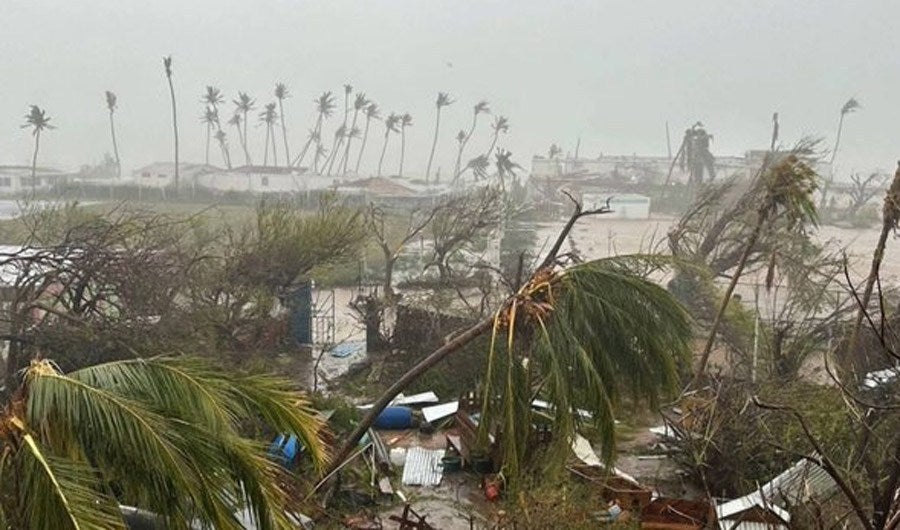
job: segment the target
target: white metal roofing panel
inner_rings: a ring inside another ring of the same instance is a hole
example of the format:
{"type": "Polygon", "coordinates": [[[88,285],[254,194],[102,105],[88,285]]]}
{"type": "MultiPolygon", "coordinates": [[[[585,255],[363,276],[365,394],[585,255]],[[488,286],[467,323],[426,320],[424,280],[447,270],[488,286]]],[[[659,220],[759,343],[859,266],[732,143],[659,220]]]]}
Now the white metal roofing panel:
{"type": "Polygon", "coordinates": [[[411,447],[407,454],[402,477],[402,484],[412,486],[436,486],[440,484],[443,473],[441,460],[444,454],[444,450],[429,450],[419,447],[411,447]]]}

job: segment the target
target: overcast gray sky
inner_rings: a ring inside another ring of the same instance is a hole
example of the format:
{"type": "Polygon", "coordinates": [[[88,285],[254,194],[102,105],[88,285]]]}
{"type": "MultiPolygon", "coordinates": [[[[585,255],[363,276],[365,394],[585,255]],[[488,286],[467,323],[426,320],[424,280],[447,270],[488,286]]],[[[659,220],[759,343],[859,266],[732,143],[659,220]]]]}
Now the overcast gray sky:
{"type": "MultiPolygon", "coordinates": [[[[118,93],[120,148],[126,169],[171,157],[170,112],[161,56],[173,54],[184,160],[202,161],[204,138],[199,98],[206,83],[218,85],[231,99],[239,89],[249,91],[262,103],[270,99],[274,82],[285,81],[294,97],[287,101],[287,124],[292,142],[297,147],[314,119],[312,99],[325,89],[337,92],[348,82],[374,99],[386,111],[411,112],[416,124],[409,131],[408,164],[413,170],[424,169],[434,121],[433,101],[437,91],[449,91],[458,102],[446,109],[437,161],[447,172],[453,161],[453,135],[470,121],[472,104],[486,98],[495,112],[508,116],[512,126],[505,145],[523,165],[554,142],[571,151],[580,135],[583,154],[665,154],[665,121],[669,121],[675,143],[681,130],[700,119],[715,136],[714,153],[733,154],[767,145],[772,111],[779,111],[784,140],[815,133],[832,142],[841,104],[856,95],[864,109],[847,119],[839,162],[840,172],[892,169],[900,153],[900,30],[900,4],[896,0],[740,1],[526,1],[334,0],[315,2],[296,0],[0,0],[0,71],[3,75],[0,103],[0,163],[29,163],[31,138],[20,126],[29,103],[45,107],[58,128],[46,134],[41,158],[46,164],[74,168],[111,150],[103,92],[108,89],[118,93]]],[[[470,153],[489,142],[486,120],[471,142],[470,153]]],[[[374,168],[379,142],[374,142],[364,165],[374,168]]],[[[261,151],[263,129],[253,129],[256,153],[261,151]]],[[[333,118],[326,135],[340,119],[333,118]]]]}

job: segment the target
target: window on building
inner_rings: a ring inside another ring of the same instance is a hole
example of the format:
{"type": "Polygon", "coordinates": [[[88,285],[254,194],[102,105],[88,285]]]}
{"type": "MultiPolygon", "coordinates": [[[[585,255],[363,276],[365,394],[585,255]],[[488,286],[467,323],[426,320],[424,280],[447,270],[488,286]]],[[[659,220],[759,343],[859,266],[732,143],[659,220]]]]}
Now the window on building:
{"type": "Polygon", "coordinates": [[[11,177],[0,177],[0,187],[11,187],[12,183],[11,181],[11,177]]]}
{"type": "Polygon", "coordinates": [[[145,171],[144,173],[143,171],[141,176],[144,178],[149,178],[151,177],[151,173],[145,171]]]}
{"type": "Polygon", "coordinates": [[[269,177],[267,176],[263,176],[261,179],[261,185],[265,187],[268,187],[269,185],[269,177]]]}

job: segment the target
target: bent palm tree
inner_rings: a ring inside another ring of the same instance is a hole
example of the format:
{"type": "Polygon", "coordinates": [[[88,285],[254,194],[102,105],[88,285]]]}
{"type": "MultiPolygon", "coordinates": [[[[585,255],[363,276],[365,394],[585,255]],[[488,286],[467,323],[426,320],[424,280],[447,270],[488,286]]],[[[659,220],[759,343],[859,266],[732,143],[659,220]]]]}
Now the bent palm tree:
{"type": "Polygon", "coordinates": [[[412,117],[409,113],[405,113],[400,118],[401,149],[398,176],[403,177],[403,168],[405,157],[405,152],[406,140],[405,131],[407,127],[412,126],[412,117]]]}
{"type": "Polygon", "coordinates": [[[354,111],[350,129],[351,135],[348,134],[344,152],[338,166],[340,174],[346,174],[350,153],[351,144],[354,137],[359,137],[359,135],[354,136],[352,133],[355,131],[359,132],[357,126],[357,121],[359,113],[365,109],[366,109],[370,102],[366,97],[364,93],[357,93],[354,102],[354,111]]]}
{"type": "Polygon", "coordinates": [[[315,144],[317,147],[316,152],[321,142],[321,133],[323,120],[329,118],[332,114],[335,106],[332,93],[328,90],[315,100],[317,115],[316,122],[313,129],[311,130],[307,140],[300,154],[295,161],[294,160],[292,166],[299,166],[305,157],[311,145],[315,144]]]}
{"type": "Polygon", "coordinates": [[[202,362],[183,358],[154,358],[98,364],[66,374],[60,372],[50,360],[35,360],[24,373],[23,380],[0,415],[0,473],[5,487],[0,499],[0,515],[11,528],[96,529],[126,529],[119,505],[129,501],[158,514],[169,528],[186,528],[193,520],[206,527],[243,529],[235,513],[245,507],[261,528],[289,528],[288,495],[282,485],[287,476],[277,463],[265,457],[264,445],[241,435],[241,422],[259,419],[279,432],[296,433],[318,467],[326,460],[320,435],[321,423],[303,396],[284,380],[260,376],[227,375],[202,362]]]}
{"type": "Polygon", "coordinates": [[[383,145],[379,159],[377,174],[380,178],[382,174],[382,168],[390,134],[399,132],[397,125],[400,121],[400,117],[392,112],[384,121],[385,129],[383,145]]]}
{"type": "Polygon", "coordinates": [[[602,437],[604,459],[611,461],[615,446],[615,414],[623,390],[635,398],[657,402],[662,395],[675,389],[677,363],[687,357],[691,330],[686,312],[665,289],[632,271],[640,257],[616,257],[560,268],[555,255],[580,213],[580,205],[550,253],[533,276],[492,315],[459,334],[406,373],[381,396],[345,444],[334,463],[342,461],[383,407],[410,383],[441,360],[491,331],[492,337],[486,354],[480,439],[499,430],[505,477],[515,479],[532,453],[528,447],[533,417],[532,400],[539,398],[554,404],[548,413],[554,425],[553,446],[547,454],[565,454],[580,422],[591,423],[602,437]]]}
{"type": "Polygon", "coordinates": [[[284,83],[277,83],[275,87],[274,94],[278,102],[282,133],[284,144],[286,165],[289,165],[291,160],[286,132],[285,113],[284,115],[283,101],[291,96],[284,83]]]}
{"type": "Polygon", "coordinates": [[[207,106],[204,113],[200,118],[201,123],[205,124],[206,128],[205,159],[205,164],[209,165],[210,162],[209,157],[210,141],[213,134],[212,131],[217,128],[219,121],[217,110],[211,106],[207,106]]]}
{"type": "Polygon", "coordinates": [[[228,168],[228,169],[232,169],[232,165],[229,152],[226,138],[227,136],[224,130],[219,129],[215,134],[215,138],[219,144],[220,150],[223,157],[223,160],[228,168]]]}
{"type": "MultiPolygon", "coordinates": [[[[816,172],[796,154],[807,149],[799,148],[769,169],[764,166],[761,173],[759,182],[753,184],[761,187],[759,202],[756,208],[756,218],[754,226],[736,266],[718,311],[714,319],[692,383],[693,387],[703,376],[722,321],[738,282],[764,228],[773,223],[776,216],[783,216],[787,222],[787,229],[796,229],[801,230],[808,224],[815,224],[817,219],[816,209],[812,197],[818,185],[816,172]]],[[[771,151],[766,158],[774,156],[771,151]]]]}
{"type": "Polygon", "coordinates": [[[245,150],[245,162],[247,165],[251,165],[251,161],[249,155],[245,147],[246,145],[241,126],[243,119],[241,112],[236,111],[228,121],[228,124],[234,126],[237,132],[240,144],[245,150]]]}
{"type": "Polygon", "coordinates": [[[436,118],[434,136],[427,165],[425,177],[426,184],[428,183],[439,134],[440,124],[440,120],[442,108],[451,105],[453,102],[448,93],[440,92],[437,97],[435,102],[436,110],[436,118]]]}
{"type": "Polygon", "coordinates": [[[110,91],[106,91],[105,94],[107,106],[109,112],[110,130],[116,164],[116,177],[121,179],[121,165],[116,136],[114,120],[114,113],[117,108],[117,95],[110,91]]]}
{"type": "Polygon", "coordinates": [[[366,121],[362,138],[362,143],[357,158],[354,173],[358,176],[361,162],[367,143],[368,134],[371,120],[375,119],[376,120],[380,119],[380,112],[377,104],[371,101],[365,110],[366,121]]]}
{"type": "Polygon", "coordinates": [[[243,132],[241,135],[242,145],[245,155],[245,162],[247,165],[251,165],[251,161],[248,146],[249,139],[247,134],[248,118],[249,113],[255,109],[255,100],[250,97],[246,92],[238,92],[238,99],[232,101],[236,107],[236,111],[242,115],[243,121],[243,132]]]}
{"type": "Polygon", "coordinates": [[[489,149],[486,154],[486,156],[489,160],[495,148],[501,133],[507,133],[509,130],[509,123],[507,118],[503,116],[497,116],[491,126],[493,131],[492,140],[489,149]]]}
{"type": "MultiPolygon", "coordinates": [[[[219,133],[223,132],[221,126],[219,119],[219,106],[224,100],[221,92],[218,88],[211,86],[206,86],[206,91],[202,96],[201,101],[207,105],[207,108],[212,108],[216,117],[212,125],[216,131],[215,137],[219,137],[219,133]]],[[[231,170],[230,155],[226,144],[220,142],[220,146],[223,150],[223,159],[226,163],[227,167],[231,170]]],[[[207,138],[207,165],[209,164],[208,157],[209,131],[208,127],[207,138]]]]}
{"type": "Polygon", "coordinates": [[[171,56],[165,56],[163,59],[164,68],[167,79],[170,95],[172,111],[174,142],[174,192],[177,196],[180,184],[179,179],[179,146],[177,120],[177,109],[173,83],[172,79],[173,71],[172,69],[173,63],[171,56]]]}
{"type": "Polygon", "coordinates": [[[51,119],[44,110],[35,105],[31,105],[29,113],[25,116],[26,122],[20,127],[24,129],[31,129],[34,140],[34,146],[31,169],[31,193],[33,197],[36,189],[36,166],[40,143],[41,133],[45,130],[56,128],[49,123],[51,119]]]}
{"type": "MultiPolygon", "coordinates": [[[[349,98],[352,91],[352,86],[348,84],[344,84],[344,115],[342,124],[339,128],[343,133],[349,130],[348,125],[350,106],[349,98]]],[[[328,160],[326,161],[328,166],[327,173],[330,175],[332,171],[332,167],[343,144],[344,138],[344,133],[339,136],[335,136],[335,144],[332,145],[330,156],[328,160]]]]}
{"type": "Polygon", "coordinates": [[[277,168],[277,157],[276,144],[274,136],[274,125],[278,118],[277,112],[275,109],[276,103],[272,102],[265,105],[264,111],[260,113],[260,123],[264,124],[266,128],[266,132],[264,158],[264,166],[267,166],[268,156],[268,149],[271,138],[273,157],[273,163],[277,168]]]}
{"type": "Polygon", "coordinates": [[[458,178],[461,172],[461,162],[464,150],[471,137],[474,132],[477,122],[478,116],[483,113],[490,113],[489,105],[487,101],[482,100],[473,107],[473,119],[469,131],[463,133],[463,137],[460,143],[457,156],[454,173],[454,181],[458,178]]]}

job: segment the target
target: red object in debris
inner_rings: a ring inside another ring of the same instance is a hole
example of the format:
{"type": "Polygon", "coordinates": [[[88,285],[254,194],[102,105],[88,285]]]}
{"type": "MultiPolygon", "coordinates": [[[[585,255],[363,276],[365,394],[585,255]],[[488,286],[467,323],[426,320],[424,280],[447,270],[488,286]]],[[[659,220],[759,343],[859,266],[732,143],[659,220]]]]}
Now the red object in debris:
{"type": "Polygon", "coordinates": [[[487,481],[484,488],[485,494],[487,500],[492,502],[497,500],[500,495],[500,490],[499,486],[496,482],[492,481],[487,481]]]}

